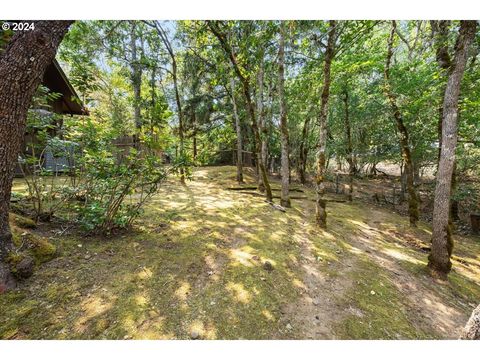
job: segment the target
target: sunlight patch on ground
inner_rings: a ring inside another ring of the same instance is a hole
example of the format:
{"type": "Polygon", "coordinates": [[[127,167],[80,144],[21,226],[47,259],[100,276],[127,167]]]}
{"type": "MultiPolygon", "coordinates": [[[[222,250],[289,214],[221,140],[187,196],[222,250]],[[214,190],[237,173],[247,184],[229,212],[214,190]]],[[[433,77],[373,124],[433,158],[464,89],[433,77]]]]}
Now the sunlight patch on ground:
{"type": "Polygon", "coordinates": [[[184,281],[182,281],[180,286],[175,292],[176,297],[182,302],[181,306],[182,308],[186,308],[188,307],[186,303],[186,301],[190,293],[191,286],[188,282],[184,281]]]}
{"type": "Polygon", "coordinates": [[[143,340],[170,340],[175,339],[175,335],[172,332],[165,334],[162,331],[162,320],[159,319],[155,324],[152,324],[148,321],[141,325],[140,327],[133,337],[134,339],[143,340]]]}
{"type": "Polygon", "coordinates": [[[365,227],[365,224],[363,222],[352,219],[348,219],[349,222],[359,227],[363,227],[361,228],[365,227]]]}
{"type": "Polygon", "coordinates": [[[199,196],[195,197],[195,201],[198,203],[196,204],[200,206],[204,209],[211,210],[224,209],[228,209],[234,206],[235,202],[229,199],[220,199],[217,197],[213,196],[203,195],[204,196],[199,196]]]}
{"type": "Polygon", "coordinates": [[[251,293],[247,290],[245,288],[242,284],[238,283],[229,282],[226,287],[230,292],[233,297],[239,302],[244,304],[248,304],[252,299],[252,297],[251,293]]]}
{"type": "Polygon", "coordinates": [[[461,274],[472,281],[477,282],[479,282],[480,276],[480,267],[478,266],[466,265],[458,261],[454,260],[453,261],[453,265],[455,269],[455,271],[461,274]]]}
{"type": "Polygon", "coordinates": [[[424,305],[427,310],[434,315],[437,320],[436,323],[442,332],[446,331],[447,328],[454,326],[453,319],[461,315],[459,312],[452,307],[447,307],[442,303],[438,297],[434,296],[430,296],[427,294],[423,299],[424,305]]]}
{"type": "Polygon", "coordinates": [[[275,319],[275,318],[271,313],[270,311],[266,310],[262,310],[262,313],[265,318],[270,321],[274,321],[275,319]]]}
{"type": "Polygon", "coordinates": [[[135,297],[135,301],[138,306],[142,307],[146,306],[149,302],[145,294],[141,294],[143,295],[138,295],[135,297]]]}
{"type": "Polygon", "coordinates": [[[326,239],[327,240],[335,240],[335,236],[329,232],[325,230],[321,229],[319,229],[320,233],[320,235],[326,239]]]}
{"type": "Polygon", "coordinates": [[[142,280],[148,279],[152,277],[153,276],[152,272],[149,268],[145,267],[143,267],[141,271],[137,273],[137,277],[142,280]]]}
{"type": "Polygon", "coordinates": [[[148,313],[148,317],[139,325],[133,337],[135,339],[155,340],[162,339],[174,339],[175,337],[173,333],[169,332],[165,333],[165,328],[164,330],[165,322],[165,316],[161,316],[158,312],[154,310],[150,310],[148,313]]]}
{"type": "Polygon", "coordinates": [[[360,249],[354,246],[350,246],[349,248],[349,252],[350,252],[356,255],[363,255],[364,253],[365,252],[360,249]]]}
{"type": "Polygon", "coordinates": [[[279,242],[283,241],[287,237],[286,232],[278,230],[273,232],[272,232],[270,236],[270,240],[274,241],[279,242]]]}
{"type": "Polygon", "coordinates": [[[205,325],[203,321],[202,321],[198,319],[196,320],[195,320],[190,324],[188,328],[189,334],[191,334],[195,332],[198,334],[200,339],[207,339],[212,340],[216,339],[216,331],[214,327],[213,326],[205,325]]]}
{"type": "Polygon", "coordinates": [[[388,248],[386,248],[381,250],[381,252],[398,260],[405,261],[407,261],[413,264],[416,264],[421,265],[425,263],[408,255],[404,252],[388,248]]]}
{"type": "Polygon", "coordinates": [[[292,284],[298,288],[302,289],[306,289],[306,287],[304,283],[300,280],[296,278],[292,280],[292,284]]]}
{"type": "Polygon", "coordinates": [[[133,315],[131,314],[126,314],[122,322],[124,328],[127,332],[127,334],[135,334],[137,330],[137,323],[133,317],[133,315]]]}
{"type": "Polygon", "coordinates": [[[330,252],[328,252],[317,247],[313,247],[313,254],[315,254],[316,259],[318,262],[331,261],[339,261],[338,256],[335,255],[330,252]]]}
{"type": "Polygon", "coordinates": [[[76,320],[74,327],[76,332],[83,333],[86,329],[87,323],[95,317],[99,316],[105,313],[112,308],[111,302],[106,302],[102,297],[96,296],[92,296],[82,302],[81,307],[83,315],[76,320]]]}
{"type": "Polygon", "coordinates": [[[240,264],[244,266],[251,267],[255,265],[252,262],[252,254],[244,250],[240,249],[231,249],[230,252],[230,258],[234,261],[232,265],[236,265],[240,264]]]}

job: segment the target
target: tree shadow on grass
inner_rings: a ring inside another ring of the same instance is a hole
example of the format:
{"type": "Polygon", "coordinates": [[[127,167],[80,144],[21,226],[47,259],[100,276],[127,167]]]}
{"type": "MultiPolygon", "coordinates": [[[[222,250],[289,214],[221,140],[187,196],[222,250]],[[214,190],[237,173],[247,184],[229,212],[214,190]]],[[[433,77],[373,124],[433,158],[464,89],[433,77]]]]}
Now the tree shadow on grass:
{"type": "MultiPolygon", "coordinates": [[[[408,310],[412,299],[402,298],[404,289],[395,286],[395,272],[403,271],[417,288],[411,289],[447,306],[454,298],[468,300],[464,287],[466,283],[473,297],[480,287],[472,280],[476,273],[453,273],[450,284],[441,288],[419,279],[418,270],[426,255],[408,246],[402,221],[396,214],[380,222],[377,216],[385,210],[366,209],[358,204],[329,204],[329,229],[325,233],[315,228],[310,215],[300,210],[301,201],[293,200],[294,208],[284,213],[277,211],[260,199],[224,190],[225,184],[233,184],[235,178],[223,172],[236,172],[233,167],[219,169],[211,168],[202,169],[206,178],[193,181],[184,186],[168,182],[153,199],[136,225],[137,231],[119,235],[111,239],[65,236],[56,240],[64,243],[62,256],[44,265],[16,291],[0,297],[0,338],[63,339],[187,339],[198,336],[203,339],[240,339],[302,338],[303,333],[285,330],[283,309],[289,304],[296,304],[305,289],[300,240],[304,236],[311,240],[314,255],[324,260],[312,265],[321,277],[327,274],[337,281],[357,273],[359,279],[345,296],[336,300],[344,309],[348,321],[348,309],[353,305],[365,313],[364,326],[338,334],[344,337],[362,336],[370,324],[384,325],[376,320],[387,304],[380,301],[374,306],[362,310],[370,296],[366,289],[376,277],[372,270],[391,285],[392,298],[408,310]],[[343,269],[341,264],[349,257],[356,268],[343,269]],[[273,272],[263,268],[266,261],[273,265],[273,272]],[[223,179],[221,186],[214,183],[216,177],[223,179]],[[327,262],[338,265],[328,267],[327,262]]],[[[405,321],[395,325],[407,338],[419,333],[406,331],[407,326],[415,327],[415,320],[407,316],[405,321]]],[[[450,307],[468,317],[467,310],[456,302],[450,307]]],[[[431,325],[422,326],[421,331],[432,332],[431,325]]],[[[383,336],[385,332],[379,330],[374,336],[383,336]]]]}

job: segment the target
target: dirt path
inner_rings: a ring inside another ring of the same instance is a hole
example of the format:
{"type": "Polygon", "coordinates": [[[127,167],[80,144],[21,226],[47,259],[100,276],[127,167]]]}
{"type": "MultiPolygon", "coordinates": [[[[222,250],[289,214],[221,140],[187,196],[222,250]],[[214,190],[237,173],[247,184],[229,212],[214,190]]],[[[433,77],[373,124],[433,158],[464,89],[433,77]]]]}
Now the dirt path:
{"type": "Polygon", "coordinates": [[[449,301],[432,290],[432,287],[440,288],[449,284],[440,280],[435,280],[425,274],[413,276],[413,274],[400,265],[395,256],[403,256],[399,253],[392,256],[384,250],[379,242],[375,242],[375,236],[382,232],[378,228],[378,224],[383,222],[385,214],[380,211],[374,211],[369,218],[375,220],[367,223],[365,228],[359,230],[356,235],[350,239],[353,245],[364,250],[370,260],[382,266],[394,280],[393,282],[398,290],[405,298],[405,303],[411,312],[411,318],[415,326],[419,328],[432,329],[441,336],[445,338],[455,339],[459,337],[462,329],[468,319],[468,312],[462,311],[465,304],[449,301]]]}
{"type": "Polygon", "coordinates": [[[308,232],[302,230],[314,216],[311,205],[303,202],[300,208],[304,221],[300,226],[300,230],[294,234],[294,238],[300,246],[301,252],[300,266],[303,273],[303,290],[299,302],[291,304],[285,309],[285,319],[291,319],[291,325],[299,334],[299,338],[306,339],[335,339],[333,326],[342,320],[349,311],[356,311],[352,308],[345,309],[339,300],[347,290],[351,288],[353,284],[350,273],[355,267],[355,258],[347,256],[346,261],[332,263],[327,262],[330,271],[326,272],[320,269],[321,260],[315,257],[314,245],[308,232]],[[329,273],[339,273],[339,276],[333,276],[329,273]]]}
{"type": "Polygon", "coordinates": [[[314,216],[312,206],[301,204],[299,210],[303,213],[304,222],[293,236],[300,246],[301,256],[299,263],[303,273],[302,283],[303,287],[301,298],[297,303],[291,304],[285,309],[284,322],[290,324],[297,333],[299,338],[308,339],[336,339],[334,327],[349,315],[354,315],[361,319],[364,313],[353,304],[346,305],[344,295],[355,287],[354,272],[362,271],[357,254],[362,254],[362,258],[380,267],[400,294],[411,324],[419,331],[423,331],[436,337],[453,339],[458,337],[468,317],[469,312],[468,307],[474,305],[452,300],[440,295],[442,286],[448,285],[432,279],[425,274],[413,274],[401,265],[401,257],[408,257],[401,247],[397,254],[384,248],[385,230],[378,225],[386,221],[384,211],[365,208],[365,216],[372,220],[358,225],[355,231],[345,241],[353,251],[339,252],[340,260],[328,264],[328,271],[321,267],[325,265],[318,261],[315,255],[315,246],[311,239],[312,234],[302,230],[314,216]]]}

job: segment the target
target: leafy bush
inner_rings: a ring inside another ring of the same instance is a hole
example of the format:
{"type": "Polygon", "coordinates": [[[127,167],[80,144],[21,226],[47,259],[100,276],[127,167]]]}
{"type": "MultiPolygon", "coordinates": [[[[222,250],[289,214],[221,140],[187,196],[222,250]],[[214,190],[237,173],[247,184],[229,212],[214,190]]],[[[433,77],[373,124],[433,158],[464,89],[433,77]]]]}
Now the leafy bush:
{"type": "Polygon", "coordinates": [[[66,158],[71,155],[67,148],[57,146],[63,141],[55,139],[56,147],[50,146],[50,140],[48,146],[37,156],[36,154],[20,157],[19,164],[24,176],[23,178],[27,186],[28,195],[21,200],[29,211],[37,223],[38,220],[49,221],[53,217],[56,212],[65,208],[68,202],[74,195],[75,176],[65,176],[64,169],[51,169],[45,167],[45,152],[50,151],[56,158],[66,158]]]}
{"type": "Polygon", "coordinates": [[[55,213],[64,207],[73,194],[68,184],[72,179],[59,176],[65,168],[51,169],[45,167],[45,157],[47,153],[55,158],[72,158],[70,151],[72,144],[51,135],[57,131],[59,119],[58,115],[48,111],[49,107],[48,103],[57,99],[60,95],[49,91],[46,87],[40,86],[34,98],[32,108],[28,111],[27,126],[26,147],[19,157],[19,165],[23,174],[23,178],[27,186],[28,195],[17,199],[23,206],[26,213],[34,218],[36,223],[40,220],[49,221],[55,213]]]}
{"type": "Polygon", "coordinates": [[[142,208],[157,190],[159,185],[166,177],[166,171],[157,157],[148,155],[131,148],[130,153],[120,161],[115,157],[113,153],[106,150],[96,150],[86,151],[82,160],[83,168],[82,180],[77,191],[81,201],[77,206],[77,210],[80,216],[79,220],[82,226],[88,231],[96,233],[109,234],[116,229],[129,228],[132,223],[142,212],[142,208]]]}
{"type": "MultiPolygon", "coordinates": [[[[142,144],[137,144],[139,149],[115,146],[115,139],[125,134],[113,125],[96,117],[77,119],[60,119],[58,115],[48,111],[48,103],[56,99],[58,95],[50,93],[46,88],[40,87],[28,116],[27,129],[29,135],[26,148],[19,158],[27,188],[27,195],[15,199],[24,214],[38,220],[48,221],[57,213],[73,215],[84,229],[89,232],[107,234],[115,230],[128,228],[141,213],[143,207],[156,191],[160,183],[165,179],[167,172],[157,151],[163,137],[156,133],[142,136],[142,144]],[[160,138],[150,139],[154,135],[160,138]]],[[[186,160],[172,166],[173,172],[178,171],[178,167],[186,168],[186,160]]]]}
{"type": "Polygon", "coordinates": [[[180,175],[182,171],[186,179],[191,179],[192,175],[192,169],[193,163],[191,158],[185,151],[183,154],[179,154],[178,156],[173,158],[171,161],[171,167],[170,172],[174,173],[172,174],[180,175]]]}

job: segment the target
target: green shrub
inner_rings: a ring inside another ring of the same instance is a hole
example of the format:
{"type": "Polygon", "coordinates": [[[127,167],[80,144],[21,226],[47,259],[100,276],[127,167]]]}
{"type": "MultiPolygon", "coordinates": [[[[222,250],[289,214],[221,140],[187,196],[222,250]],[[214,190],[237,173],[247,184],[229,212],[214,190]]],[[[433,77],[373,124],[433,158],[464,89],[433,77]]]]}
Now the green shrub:
{"type": "Polygon", "coordinates": [[[157,190],[159,185],[166,178],[166,172],[158,157],[147,155],[132,148],[129,155],[121,159],[117,159],[111,151],[97,149],[90,151],[86,151],[82,161],[83,167],[82,180],[77,191],[81,196],[81,200],[76,207],[79,215],[79,221],[85,230],[96,233],[109,234],[114,230],[129,228],[134,220],[142,213],[142,208],[157,190]]]}

